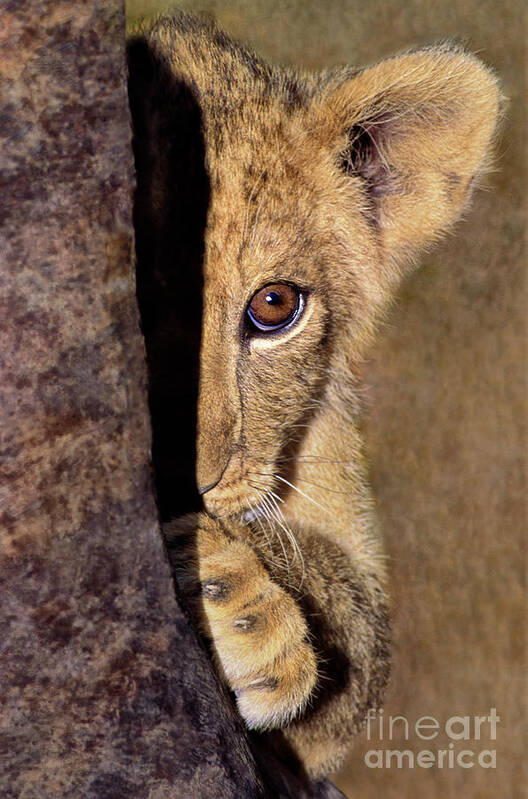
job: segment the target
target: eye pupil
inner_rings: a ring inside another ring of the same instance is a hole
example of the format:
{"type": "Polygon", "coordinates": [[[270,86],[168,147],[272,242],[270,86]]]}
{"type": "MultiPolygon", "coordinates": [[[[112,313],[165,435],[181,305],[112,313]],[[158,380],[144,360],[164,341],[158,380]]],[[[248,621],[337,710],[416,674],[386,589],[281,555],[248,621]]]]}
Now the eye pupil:
{"type": "Polygon", "coordinates": [[[285,327],[294,322],[304,307],[304,301],[300,290],[291,284],[283,283],[269,284],[258,291],[254,294],[247,308],[247,316],[252,328],[263,333],[268,333],[285,327]]]}

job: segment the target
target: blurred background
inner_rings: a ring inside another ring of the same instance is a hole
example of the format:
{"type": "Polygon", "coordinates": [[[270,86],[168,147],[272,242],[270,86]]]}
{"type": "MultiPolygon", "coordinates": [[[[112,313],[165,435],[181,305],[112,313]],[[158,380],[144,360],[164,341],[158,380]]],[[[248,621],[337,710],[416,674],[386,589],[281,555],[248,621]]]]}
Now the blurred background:
{"type": "MultiPolygon", "coordinates": [[[[404,716],[410,724],[409,739],[405,740],[403,723],[395,724],[392,741],[363,733],[353,741],[347,765],[332,779],[348,797],[403,799],[522,797],[525,787],[521,714],[526,692],[523,657],[526,616],[522,590],[524,566],[523,535],[526,524],[526,318],[527,298],[523,252],[525,196],[523,108],[524,98],[524,4],[515,0],[438,0],[427,3],[420,0],[226,0],[180,0],[177,7],[214,17],[222,28],[272,62],[318,69],[345,63],[364,66],[408,47],[457,37],[500,74],[509,103],[494,170],[452,235],[421,260],[421,267],[404,286],[365,366],[366,400],[364,430],[371,463],[371,479],[390,558],[394,635],[394,667],[383,717],[404,716]],[[496,740],[491,740],[489,723],[482,726],[481,740],[455,741],[455,752],[465,748],[475,752],[474,767],[412,768],[368,768],[363,757],[370,749],[446,750],[451,739],[441,733],[432,742],[419,739],[411,728],[421,716],[432,716],[442,724],[452,716],[487,716],[493,707],[499,715],[496,740]],[[476,759],[482,749],[496,749],[496,768],[482,768],[476,759]]],[[[161,1],[127,0],[128,22],[176,7],[161,1]]]]}

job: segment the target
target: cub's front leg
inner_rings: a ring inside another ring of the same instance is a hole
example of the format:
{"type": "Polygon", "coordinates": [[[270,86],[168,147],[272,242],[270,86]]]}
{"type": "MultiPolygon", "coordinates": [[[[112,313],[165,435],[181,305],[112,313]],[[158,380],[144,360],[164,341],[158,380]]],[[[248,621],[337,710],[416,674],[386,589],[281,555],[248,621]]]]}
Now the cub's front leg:
{"type": "Polygon", "coordinates": [[[249,728],[267,729],[285,726],[303,711],[309,700],[317,679],[316,659],[309,640],[306,622],[296,601],[272,579],[254,550],[242,539],[248,537],[246,528],[233,522],[223,528],[219,522],[203,513],[184,517],[163,526],[170,558],[178,586],[189,598],[200,630],[212,643],[212,650],[218,671],[235,695],[238,709],[249,728]]]}

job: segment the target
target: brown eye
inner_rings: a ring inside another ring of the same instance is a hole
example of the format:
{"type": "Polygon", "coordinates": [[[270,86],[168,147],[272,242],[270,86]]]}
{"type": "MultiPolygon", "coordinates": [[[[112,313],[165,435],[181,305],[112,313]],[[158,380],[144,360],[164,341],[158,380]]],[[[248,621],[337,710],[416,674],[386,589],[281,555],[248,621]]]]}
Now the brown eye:
{"type": "Polygon", "coordinates": [[[254,294],[247,309],[247,314],[254,327],[263,332],[270,332],[284,327],[293,322],[299,315],[303,308],[303,299],[300,290],[289,284],[278,283],[267,285],[254,294]]]}

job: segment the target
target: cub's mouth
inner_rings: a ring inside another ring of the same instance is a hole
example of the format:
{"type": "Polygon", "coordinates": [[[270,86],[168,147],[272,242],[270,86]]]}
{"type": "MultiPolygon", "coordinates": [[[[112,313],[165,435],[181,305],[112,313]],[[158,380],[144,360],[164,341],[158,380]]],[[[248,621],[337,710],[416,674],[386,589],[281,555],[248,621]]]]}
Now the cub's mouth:
{"type": "Polygon", "coordinates": [[[234,518],[246,524],[260,523],[273,518],[280,520],[282,515],[280,507],[283,502],[280,485],[281,478],[276,474],[273,467],[245,459],[231,459],[218,483],[202,494],[202,500],[206,511],[216,518],[234,518]]]}
{"type": "Polygon", "coordinates": [[[249,510],[243,511],[240,515],[240,519],[243,523],[250,524],[262,518],[264,514],[263,509],[257,505],[249,510]]]}

